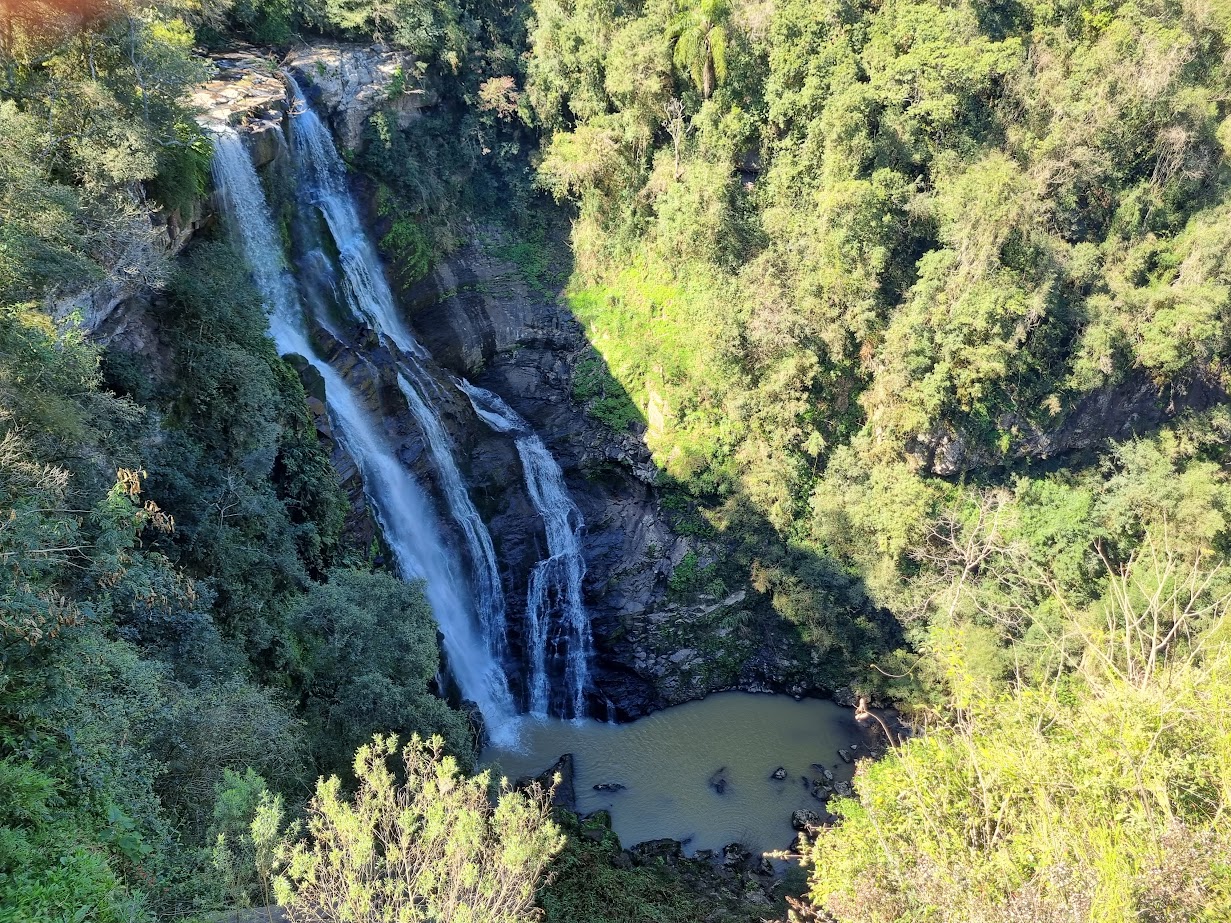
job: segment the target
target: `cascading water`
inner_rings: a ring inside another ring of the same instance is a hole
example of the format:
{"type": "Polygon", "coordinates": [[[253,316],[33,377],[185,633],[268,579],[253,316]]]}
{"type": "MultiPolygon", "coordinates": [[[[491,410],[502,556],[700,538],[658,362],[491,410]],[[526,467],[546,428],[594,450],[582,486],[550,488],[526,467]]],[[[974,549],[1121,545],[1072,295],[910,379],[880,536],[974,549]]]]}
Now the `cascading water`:
{"type": "Polygon", "coordinates": [[[448,435],[428,396],[436,385],[423,366],[431,358],[401,321],[379,259],[362,225],[346,180],[346,171],[327,129],[306,101],[294,78],[286,75],[293,96],[292,147],[298,177],[312,204],[320,211],[338,250],[345,300],[355,319],[368,323],[399,361],[399,384],[425,440],[450,514],[462,533],[474,571],[473,590],[485,642],[492,660],[503,665],[507,655],[507,624],[505,602],[494,547],[487,529],[472,501],[456,464],[448,435]]]}
{"type": "Polygon", "coordinates": [[[338,154],[328,130],[310,106],[294,78],[287,73],[286,78],[292,94],[292,150],[301,190],[321,213],[338,250],[348,303],[353,312],[404,353],[418,359],[428,359],[428,354],[401,321],[378,256],[362,225],[348,185],[346,168],[338,154]]]}
{"type": "Polygon", "coordinates": [[[547,539],[549,557],[539,562],[532,571],[527,602],[527,615],[531,652],[530,710],[534,715],[546,716],[551,701],[548,671],[548,646],[552,646],[564,662],[567,717],[583,717],[586,713],[586,695],[590,688],[591,626],[583,605],[582,586],[586,566],[581,550],[582,516],[567,492],[561,469],[544,444],[525,421],[498,396],[461,379],[456,384],[468,396],[477,415],[494,430],[512,435],[521,460],[528,492],[543,521],[547,539]]]}
{"type": "Polygon", "coordinates": [[[441,487],[453,517],[463,532],[475,566],[475,602],[494,657],[498,663],[503,663],[507,656],[505,601],[497,567],[495,551],[489,532],[472,501],[451,453],[450,442],[437,416],[427,407],[420,394],[403,375],[398,375],[399,385],[414,416],[420,423],[427,446],[441,481],[441,487]]]}
{"type": "Polygon", "coordinates": [[[477,636],[461,583],[450,567],[447,551],[435,527],[435,516],[429,500],[398,460],[388,442],[381,437],[344,378],[316,356],[308,338],[302,308],[257,174],[240,138],[232,130],[215,131],[212,171],[224,214],[270,313],[270,331],[281,354],[296,353],[312,364],[324,380],[330,412],[341,441],[359,467],[370,501],[405,579],[424,579],[425,591],[443,635],[449,667],[465,697],[477,703],[492,737],[503,737],[515,708],[501,665],[491,655],[488,645],[477,636]]]}

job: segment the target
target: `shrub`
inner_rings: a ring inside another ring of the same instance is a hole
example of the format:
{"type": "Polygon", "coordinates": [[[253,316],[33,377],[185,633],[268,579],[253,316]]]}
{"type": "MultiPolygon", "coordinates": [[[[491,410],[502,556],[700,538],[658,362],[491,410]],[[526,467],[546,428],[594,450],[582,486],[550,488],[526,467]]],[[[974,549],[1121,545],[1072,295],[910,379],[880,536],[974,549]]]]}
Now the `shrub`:
{"type": "Polygon", "coordinates": [[[354,769],[359,784],[352,800],[345,797],[338,777],[320,781],[307,811],[308,840],[297,843],[290,852],[288,868],[278,884],[279,902],[287,906],[293,920],[342,920],[351,923],[383,923],[388,920],[419,920],[434,923],[527,923],[538,918],[533,899],[544,869],[564,844],[558,828],[549,818],[548,796],[536,786],[516,792],[503,782],[494,803],[489,795],[490,779],[486,773],[470,778],[461,775],[453,758],[442,755],[443,741],[437,737],[425,742],[416,736],[403,748],[395,736],[376,737],[357,752],[354,769]],[[400,753],[401,779],[388,762],[400,753]]]}

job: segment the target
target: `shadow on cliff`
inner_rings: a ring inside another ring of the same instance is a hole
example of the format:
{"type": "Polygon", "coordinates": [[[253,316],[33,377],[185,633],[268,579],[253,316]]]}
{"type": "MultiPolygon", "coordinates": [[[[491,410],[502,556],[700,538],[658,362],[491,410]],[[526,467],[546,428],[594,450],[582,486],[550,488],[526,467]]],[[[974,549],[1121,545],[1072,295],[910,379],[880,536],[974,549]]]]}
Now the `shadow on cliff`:
{"type": "MultiPolygon", "coordinates": [[[[610,703],[616,716],[624,720],[726,688],[818,695],[853,683],[869,688],[869,666],[901,644],[897,622],[871,605],[861,581],[816,549],[784,541],[748,497],[695,496],[657,470],[646,442],[647,417],[614,373],[564,292],[575,271],[566,220],[558,214],[533,222],[479,228],[473,239],[399,294],[417,335],[444,367],[501,396],[532,425],[560,465],[585,522],[586,602],[594,632],[596,697],[591,709],[600,716],[610,703]]],[[[450,422],[451,434],[460,446],[472,489],[478,496],[504,566],[506,585],[515,601],[523,595],[526,574],[543,552],[528,504],[510,502],[521,494],[516,463],[494,453],[491,433],[460,417],[450,422]]],[[[516,623],[521,609],[514,605],[509,616],[516,623]]]]}
{"type": "MultiPolygon", "coordinates": [[[[600,668],[596,681],[622,717],[632,717],[721,690],[775,691],[799,695],[831,694],[847,686],[872,694],[885,690],[886,677],[870,665],[892,662],[892,653],[904,646],[902,626],[890,612],[873,604],[862,578],[817,547],[784,538],[752,500],[738,487],[732,496],[698,495],[656,467],[645,437],[649,421],[611,369],[589,330],[573,315],[586,344],[573,355],[570,394],[588,419],[609,431],[606,464],[592,466],[586,477],[617,491],[630,469],[646,485],[655,513],[674,539],[669,552],[647,546],[646,556],[660,559],[657,591],[645,612],[595,616],[595,640],[600,668]]],[[[571,312],[567,298],[558,297],[563,310],[571,312]]],[[[596,596],[604,589],[596,580],[592,588],[596,596]]],[[[596,613],[613,609],[596,605],[596,613]]]]}

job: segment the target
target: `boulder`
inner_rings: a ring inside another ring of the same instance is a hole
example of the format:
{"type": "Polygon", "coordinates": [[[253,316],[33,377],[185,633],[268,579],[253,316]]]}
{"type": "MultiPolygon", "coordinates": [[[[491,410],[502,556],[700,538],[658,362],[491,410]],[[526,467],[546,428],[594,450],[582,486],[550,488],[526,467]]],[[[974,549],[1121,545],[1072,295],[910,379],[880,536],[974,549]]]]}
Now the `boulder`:
{"type": "Polygon", "coordinates": [[[780,766],[775,769],[771,775],[771,778],[776,781],[784,781],[788,775],[787,771],[784,767],[780,766]]]}
{"type": "Polygon", "coordinates": [[[730,867],[741,866],[747,863],[751,856],[750,851],[740,843],[732,843],[723,847],[722,852],[724,866],[730,867]]]}
{"type": "Polygon", "coordinates": [[[825,802],[834,792],[833,786],[823,781],[817,781],[813,783],[810,793],[813,797],[820,801],[825,802]]]}
{"type": "Polygon", "coordinates": [[[616,793],[625,790],[626,786],[620,783],[600,783],[592,786],[594,791],[610,793],[616,793]]]}
{"type": "Polygon", "coordinates": [[[575,775],[574,758],[571,753],[565,753],[549,768],[539,775],[518,780],[517,787],[523,787],[533,782],[552,792],[551,800],[553,805],[566,811],[576,811],[575,775]]]}
{"type": "Polygon", "coordinates": [[[801,832],[808,832],[815,829],[821,825],[822,821],[821,817],[815,812],[807,809],[799,809],[792,812],[791,819],[791,825],[794,830],[801,832]]]}
{"type": "Polygon", "coordinates": [[[628,850],[634,864],[645,865],[657,862],[674,862],[683,858],[683,847],[679,841],[665,838],[643,842],[635,845],[628,850]]]}

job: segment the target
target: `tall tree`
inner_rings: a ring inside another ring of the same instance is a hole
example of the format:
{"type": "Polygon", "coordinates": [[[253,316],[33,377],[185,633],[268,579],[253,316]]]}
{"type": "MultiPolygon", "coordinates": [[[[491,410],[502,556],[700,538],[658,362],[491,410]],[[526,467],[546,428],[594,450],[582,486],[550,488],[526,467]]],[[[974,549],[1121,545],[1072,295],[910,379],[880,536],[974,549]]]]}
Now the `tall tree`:
{"type": "Polygon", "coordinates": [[[687,72],[702,94],[704,99],[710,99],[718,84],[726,77],[726,53],[728,41],[728,26],[731,10],[729,0],[700,0],[701,1],[679,15],[673,24],[675,39],[674,59],[677,67],[687,72]]]}

